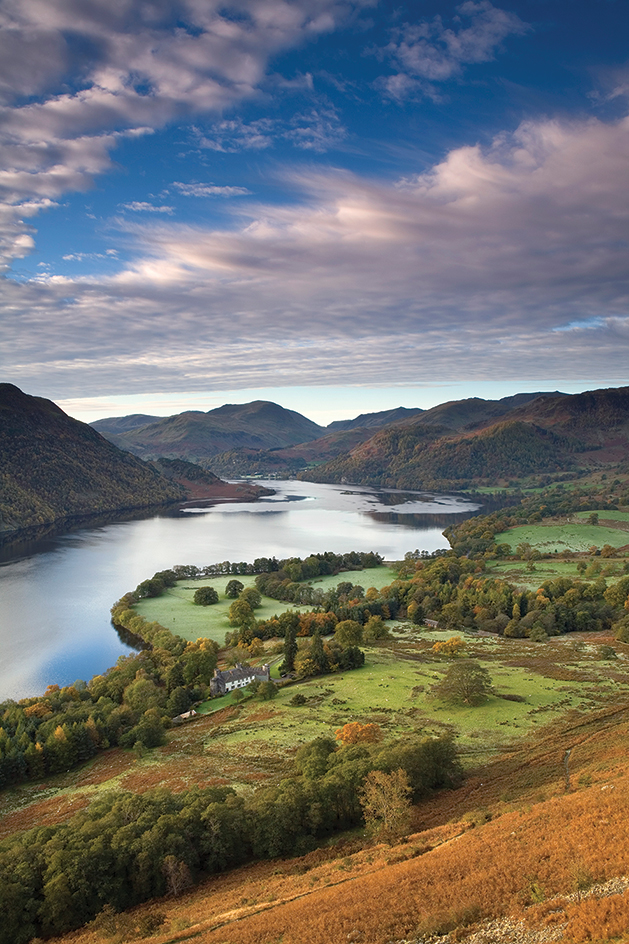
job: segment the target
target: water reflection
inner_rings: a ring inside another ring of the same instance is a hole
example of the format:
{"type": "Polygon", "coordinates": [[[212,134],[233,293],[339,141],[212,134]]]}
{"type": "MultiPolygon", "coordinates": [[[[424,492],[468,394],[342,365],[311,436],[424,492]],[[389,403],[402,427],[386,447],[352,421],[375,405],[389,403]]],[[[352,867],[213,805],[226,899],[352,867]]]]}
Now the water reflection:
{"type": "Polygon", "coordinates": [[[115,521],[108,516],[64,534],[50,532],[4,547],[0,578],[0,644],[3,658],[0,667],[0,699],[41,693],[48,683],[70,684],[77,678],[88,678],[114,664],[119,655],[129,651],[110,625],[109,610],[113,602],[154,572],[179,564],[203,565],[219,561],[249,561],[261,556],[284,558],[324,551],[375,550],[388,560],[399,559],[416,548],[430,552],[448,545],[441,533],[446,525],[475,513],[479,506],[456,497],[321,485],[294,481],[262,483],[277,491],[252,504],[235,503],[185,510],[160,510],[152,515],[133,513],[115,521]]]}

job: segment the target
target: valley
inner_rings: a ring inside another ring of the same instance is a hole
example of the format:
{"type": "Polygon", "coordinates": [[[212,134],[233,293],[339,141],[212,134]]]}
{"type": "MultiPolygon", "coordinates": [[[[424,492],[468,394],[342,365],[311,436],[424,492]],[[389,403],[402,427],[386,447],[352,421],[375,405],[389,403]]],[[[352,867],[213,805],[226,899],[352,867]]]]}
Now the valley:
{"type": "MultiPolygon", "coordinates": [[[[444,533],[452,549],[417,550],[378,566],[378,554],[315,552],[306,557],[260,557],[254,562],[170,565],[123,594],[112,610],[116,626],[143,647],[93,679],[3,705],[0,869],[7,898],[14,861],[34,863],[15,899],[39,903],[22,930],[15,923],[17,903],[0,940],[12,944],[38,933],[81,944],[137,940],[264,944],[279,942],[394,944],[619,941],[629,928],[624,806],[629,786],[624,750],[629,718],[629,479],[621,461],[624,400],[599,391],[579,403],[564,395],[488,407],[474,403],[479,431],[449,428],[473,409],[457,404],[431,419],[421,411],[371,435],[373,426],[338,429],[331,436],[366,435],[351,459],[358,480],[410,489],[419,468],[444,476],[452,459],[467,487],[490,490],[499,500],[487,514],[450,521],[444,533]],[[405,777],[413,796],[405,828],[385,836],[368,817],[361,798],[374,771],[391,790],[394,775],[405,777]],[[269,664],[271,681],[209,698],[211,672],[241,663],[269,664]],[[86,855],[101,872],[100,888],[78,880],[86,855]],[[54,845],[66,857],[37,878],[54,845]],[[103,838],[98,852],[90,837],[97,821],[103,838]],[[395,446],[384,465],[379,442],[395,446]],[[207,589],[207,606],[194,601],[200,587],[207,589]],[[493,423],[501,408],[516,418],[493,423]],[[570,470],[568,455],[587,457],[570,470]],[[20,751],[28,774],[18,774],[20,751]]],[[[179,457],[152,459],[167,480],[204,485],[211,474],[179,457]]],[[[339,497],[363,498],[337,485],[339,497]]],[[[191,490],[191,511],[202,511],[191,490]]]]}

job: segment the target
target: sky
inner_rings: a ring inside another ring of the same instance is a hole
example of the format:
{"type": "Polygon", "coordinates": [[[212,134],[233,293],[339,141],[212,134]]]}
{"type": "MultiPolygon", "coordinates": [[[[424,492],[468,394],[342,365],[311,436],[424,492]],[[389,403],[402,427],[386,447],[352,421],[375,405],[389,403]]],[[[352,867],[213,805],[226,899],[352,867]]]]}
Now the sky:
{"type": "Polygon", "coordinates": [[[462,3],[426,0],[0,0],[0,379],[52,400],[82,420],[138,412],[159,415],[268,398],[323,422],[401,405],[426,407],[467,396],[496,398],[522,391],[582,390],[629,383],[629,6],[625,0],[466,0],[462,3]]]}

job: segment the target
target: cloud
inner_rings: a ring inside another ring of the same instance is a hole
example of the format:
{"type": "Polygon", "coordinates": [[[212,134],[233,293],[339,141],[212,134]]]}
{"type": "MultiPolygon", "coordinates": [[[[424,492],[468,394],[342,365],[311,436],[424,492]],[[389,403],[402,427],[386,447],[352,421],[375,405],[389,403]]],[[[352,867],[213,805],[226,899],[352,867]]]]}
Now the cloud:
{"type": "Polygon", "coordinates": [[[240,118],[218,121],[203,132],[196,128],[197,142],[199,147],[226,153],[234,153],[241,150],[262,150],[272,146],[278,122],[272,119],[265,118],[246,123],[240,118]]]}
{"type": "Polygon", "coordinates": [[[629,118],[607,123],[598,120],[525,122],[514,133],[499,135],[487,150],[477,146],[456,148],[430,170],[392,183],[314,168],[291,181],[302,194],[300,202],[278,206],[232,203],[233,227],[217,230],[176,224],[166,220],[120,220],[126,240],[135,244],[134,261],[111,277],[71,279],[49,276],[44,284],[4,282],[5,313],[0,343],[7,378],[26,382],[31,375],[69,397],[75,390],[97,396],[123,377],[126,388],[172,390],[289,384],[415,382],[425,376],[452,378],[626,377],[629,340],[629,275],[626,264],[629,227],[629,118]]]}
{"type": "Polygon", "coordinates": [[[321,153],[339,145],[346,136],[346,129],[342,126],[336,109],[328,102],[323,101],[305,112],[297,113],[287,120],[264,118],[249,122],[245,122],[238,118],[219,121],[203,132],[196,130],[198,146],[225,153],[235,153],[242,150],[261,150],[273,147],[277,141],[284,140],[303,150],[311,150],[321,153]]]}
{"type": "MultiPolygon", "coordinates": [[[[87,189],[95,176],[111,169],[110,152],[120,136],[147,133],[171,122],[199,115],[215,114],[255,96],[263,83],[271,57],[340,27],[371,0],[289,0],[183,0],[140,4],[127,0],[115,3],[103,0],[4,0],[0,23],[0,201],[9,207],[28,199],[55,199],[66,192],[87,189]]],[[[22,257],[31,237],[8,214],[0,217],[0,228],[8,220],[0,235],[0,262],[22,257]]]]}
{"type": "Polygon", "coordinates": [[[199,198],[217,196],[229,197],[247,195],[251,193],[247,188],[236,186],[221,186],[210,184],[173,182],[172,186],[181,194],[185,196],[199,198]]]}
{"type": "Polygon", "coordinates": [[[120,206],[124,209],[135,212],[146,212],[171,214],[175,211],[173,207],[164,205],[160,206],[156,206],[147,202],[134,201],[130,203],[121,204],[120,206]]]}
{"type": "Polygon", "coordinates": [[[508,35],[522,35],[531,28],[515,14],[495,7],[487,0],[468,0],[456,8],[459,15],[454,18],[455,28],[446,28],[440,16],[413,24],[407,24],[394,31],[391,42],[378,52],[381,58],[388,58],[399,71],[391,76],[380,77],[376,84],[391,97],[402,100],[418,89],[429,95],[435,95],[433,83],[443,82],[462,74],[464,66],[492,60],[501,43],[508,35]],[[462,25],[469,20],[469,26],[462,25]]]}

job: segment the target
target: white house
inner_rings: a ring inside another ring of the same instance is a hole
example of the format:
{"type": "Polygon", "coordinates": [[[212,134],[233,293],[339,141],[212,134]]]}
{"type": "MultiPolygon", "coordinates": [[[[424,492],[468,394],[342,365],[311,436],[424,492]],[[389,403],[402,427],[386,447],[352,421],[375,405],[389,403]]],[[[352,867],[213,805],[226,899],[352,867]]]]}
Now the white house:
{"type": "Polygon", "coordinates": [[[270,681],[270,664],[254,667],[237,663],[234,669],[223,671],[216,668],[210,684],[210,692],[212,696],[222,695],[233,690],[246,687],[254,681],[270,681]]]}

